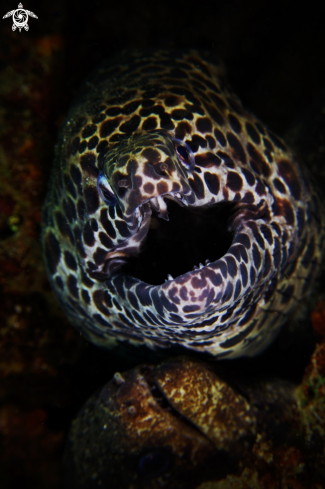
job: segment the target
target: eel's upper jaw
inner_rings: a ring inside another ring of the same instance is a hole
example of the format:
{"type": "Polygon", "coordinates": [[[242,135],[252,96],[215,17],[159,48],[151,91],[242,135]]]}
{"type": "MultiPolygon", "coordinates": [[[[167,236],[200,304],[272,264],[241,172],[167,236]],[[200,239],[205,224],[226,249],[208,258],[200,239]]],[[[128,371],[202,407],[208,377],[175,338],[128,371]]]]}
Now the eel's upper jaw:
{"type": "Polygon", "coordinates": [[[134,215],[137,221],[137,230],[138,232],[143,221],[144,215],[150,211],[150,215],[152,210],[156,211],[158,213],[158,217],[168,221],[169,219],[167,204],[164,199],[169,199],[177,202],[180,206],[184,207],[189,205],[187,200],[185,196],[178,192],[172,192],[150,198],[146,201],[137,207],[134,213],[134,215]]]}

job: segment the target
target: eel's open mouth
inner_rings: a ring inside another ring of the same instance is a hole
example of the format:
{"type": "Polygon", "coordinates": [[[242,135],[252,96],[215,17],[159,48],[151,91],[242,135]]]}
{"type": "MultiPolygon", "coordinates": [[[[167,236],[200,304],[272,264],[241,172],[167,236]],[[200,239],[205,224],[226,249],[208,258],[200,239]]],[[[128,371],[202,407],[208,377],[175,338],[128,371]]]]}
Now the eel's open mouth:
{"type": "Polygon", "coordinates": [[[196,267],[215,261],[224,255],[230,247],[233,239],[233,233],[229,230],[228,221],[234,213],[235,203],[221,203],[211,206],[197,208],[191,207],[185,207],[167,197],[168,213],[169,220],[166,220],[166,209],[164,209],[165,215],[161,215],[161,206],[155,209],[155,202],[150,203],[153,210],[150,222],[150,227],[142,252],[132,259],[123,267],[123,272],[152,285],[159,285],[170,279],[191,271],[196,267]]]}

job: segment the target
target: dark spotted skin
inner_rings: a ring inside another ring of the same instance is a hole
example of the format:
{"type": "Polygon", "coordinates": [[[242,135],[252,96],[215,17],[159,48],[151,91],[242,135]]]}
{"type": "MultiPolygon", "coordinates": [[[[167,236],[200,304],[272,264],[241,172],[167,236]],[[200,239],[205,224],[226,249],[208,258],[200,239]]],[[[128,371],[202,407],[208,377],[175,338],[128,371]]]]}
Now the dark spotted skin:
{"type": "Polygon", "coordinates": [[[119,57],[103,66],[87,81],[63,128],[44,211],[42,236],[45,260],[51,283],[70,319],[92,342],[106,347],[124,340],[138,344],[144,343],[152,348],[181,345],[193,350],[208,352],[216,356],[231,358],[258,353],[270,343],[288,316],[310,292],[312,283],[321,263],[324,246],[324,210],[308,179],[290,149],[254,116],[244,110],[239,100],[225,85],[223,68],[211,53],[191,51],[186,53],[161,51],[157,52],[137,52],[119,57]],[[229,201],[235,203],[229,224],[234,237],[225,256],[154,287],[123,272],[123,264],[130,258],[138,255],[146,238],[154,207],[165,217],[169,199],[191,208],[206,208],[229,201]],[[97,182],[99,171],[105,176],[117,204],[109,206],[98,193],[97,182]],[[192,166],[185,164],[176,148],[175,138],[187,144],[196,160],[192,166]]]}

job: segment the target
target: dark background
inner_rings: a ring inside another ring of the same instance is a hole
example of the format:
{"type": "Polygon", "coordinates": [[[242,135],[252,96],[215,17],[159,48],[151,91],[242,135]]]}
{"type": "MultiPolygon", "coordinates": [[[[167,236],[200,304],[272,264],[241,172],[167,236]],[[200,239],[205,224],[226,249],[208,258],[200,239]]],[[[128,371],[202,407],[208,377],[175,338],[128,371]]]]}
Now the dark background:
{"type": "MultiPolygon", "coordinates": [[[[121,50],[135,47],[204,48],[217,52],[225,63],[230,83],[245,105],[282,136],[318,98],[325,88],[325,39],[324,16],[307,2],[302,9],[297,3],[285,1],[251,1],[235,0],[204,2],[100,1],[48,1],[24,0],[23,7],[34,12],[39,19],[29,18],[29,32],[12,31],[12,18],[0,20],[0,159],[0,444],[0,486],[10,489],[23,488],[60,488],[60,460],[69,423],[88,396],[117,370],[122,371],[142,361],[142,353],[128,360],[116,353],[104,352],[86,344],[68,324],[58,307],[49,288],[43,267],[39,240],[41,203],[44,197],[58,131],[76,91],[85,76],[103,60],[121,50]]],[[[312,342],[306,341],[306,347],[294,352],[286,336],[262,360],[243,362],[248,371],[263,365],[266,371],[297,381],[301,377],[313,347],[312,342]]],[[[1,2],[1,16],[17,7],[18,0],[1,2]]]]}
{"type": "MultiPolygon", "coordinates": [[[[72,1],[59,1],[47,2],[31,0],[25,7],[36,12],[38,19],[29,18],[30,32],[11,33],[11,18],[1,20],[1,34],[2,40],[1,55],[3,63],[10,63],[12,49],[30,39],[42,36],[61,35],[63,45],[60,85],[56,88],[60,93],[58,110],[62,110],[69,101],[83,78],[104,59],[121,50],[136,47],[187,48],[192,47],[214,50],[221,56],[227,66],[230,82],[245,104],[278,132],[282,132],[317,95],[324,86],[325,71],[324,62],[325,41],[324,20],[321,11],[306,3],[301,9],[295,2],[273,0],[269,2],[235,0],[207,2],[162,2],[140,1],[136,2],[72,1]]],[[[15,8],[15,2],[5,0],[1,6],[1,13],[15,8]]]]}

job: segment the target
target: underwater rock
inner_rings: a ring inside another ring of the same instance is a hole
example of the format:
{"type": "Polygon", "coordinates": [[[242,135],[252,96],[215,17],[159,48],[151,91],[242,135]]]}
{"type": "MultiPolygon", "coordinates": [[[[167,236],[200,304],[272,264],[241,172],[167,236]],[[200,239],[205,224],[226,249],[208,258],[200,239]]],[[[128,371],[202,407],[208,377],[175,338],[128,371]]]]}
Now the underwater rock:
{"type": "Polygon", "coordinates": [[[276,380],[249,383],[226,379],[218,366],[184,357],[164,361],[158,366],[144,365],[122,374],[119,373],[87,402],[72,425],[65,458],[66,487],[79,489],[110,488],[154,489],[160,487],[185,489],[198,488],[203,483],[222,481],[230,477],[239,477],[245,468],[257,469],[273,462],[273,448],[292,438],[301,430],[294,397],[294,386],[287,382],[276,380]]]}

